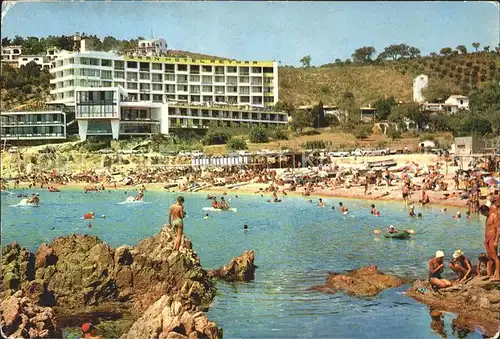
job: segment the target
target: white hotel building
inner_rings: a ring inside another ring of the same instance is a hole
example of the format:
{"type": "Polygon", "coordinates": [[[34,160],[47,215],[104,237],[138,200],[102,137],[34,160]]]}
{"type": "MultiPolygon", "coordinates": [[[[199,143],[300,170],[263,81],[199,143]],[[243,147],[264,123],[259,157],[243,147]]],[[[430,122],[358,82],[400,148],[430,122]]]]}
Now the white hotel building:
{"type": "MultiPolygon", "coordinates": [[[[114,53],[93,51],[68,52],[64,51],[59,54],[54,67],[49,70],[55,77],[51,80],[53,100],[49,104],[59,104],[69,108],[77,122],[80,138],[84,140],[90,135],[110,135],[116,139],[123,135],[148,135],[158,133],[168,134],[171,129],[180,128],[206,128],[210,125],[228,126],[245,124],[282,125],[288,122],[287,114],[283,112],[276,112],[271,109],[278,100],[278,72],[277,63],[273,61],[268,62],[181,58],[143,55],[123,56],[114,53]]],[[[67,117],[70,122],[73,117],[67,117]]]]}

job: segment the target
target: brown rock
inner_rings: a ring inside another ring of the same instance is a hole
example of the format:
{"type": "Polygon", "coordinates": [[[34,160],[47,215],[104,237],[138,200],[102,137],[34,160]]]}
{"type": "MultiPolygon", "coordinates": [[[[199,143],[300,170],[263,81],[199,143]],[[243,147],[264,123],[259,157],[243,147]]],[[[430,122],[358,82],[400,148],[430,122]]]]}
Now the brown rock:
{"type": "Polygon", "coordinates": [[[480,277],[476,277],[464,284],[457,285],[435,292],[431,287],[427,281],[416,281],[407,293],[408,296],[428,305],[434,309],[457,313],[459,316],[454,322],[455,326],[463,331],[471,331],[475,326],[479,326],[483,328],[488,336],[493,336],[497,331],[500,325],[498,318],[500,307],[499,303],[492,303],[491,299],[496,300],[495,295],[500,294],[500,284],[487,281],[482,281],[480,277]]]}
{"type": "Polygon", "coordinates": [[[222,279],[226,281],[249,281],[255,279],[255,271],[256,267],[254,264],[254,252],[250,250],[244,252],[239,256],[232,259],[227,265],[220,268],[216,270],[209,270],[207,274],[211,277],[214,277],[222,279]]]}
{"type": "Polygon", "coordinates": [[[38,248],[38,249],[36,253],[35,265],[35,269],[42,268],[44,268],[51,265],[55,265],[57,261],[57,257],[54,252],[54,249],[49,246],[48,244],[44,243],[38,248]]]}
{"type": "Polygon", "coordinates": [[[334,293],[340,290],[344,291],[349,294],[359,296],[374,296],[384,289],[397,287],[404,283],[400,278],[390,275],[385,274],[377,269],[377,266],[372,265],[353,270],[344,275],[337,273],[330,273],[326,283],[322,286],[313,286],[312,289],[318,291],[326,293],[334,293]]]}

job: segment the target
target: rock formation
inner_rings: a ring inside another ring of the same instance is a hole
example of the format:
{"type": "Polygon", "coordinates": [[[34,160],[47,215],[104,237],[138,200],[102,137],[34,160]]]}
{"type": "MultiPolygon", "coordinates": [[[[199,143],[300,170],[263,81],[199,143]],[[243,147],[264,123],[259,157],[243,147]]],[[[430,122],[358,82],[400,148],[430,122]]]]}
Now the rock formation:
{"type": "Polygon", "coordinates": [[[121,339],[150,338],[166,338],[173,339],[190,338],[188,339],[202,338],[211,339],[222,338],[222,330],[217,328],[215,323],[209,321],[202,311],[189,300],[183,299],[183,295],[178,295],[172,296],[164,295],[152,305],[147,310],[134,324],[128,332],[121,337],[121,339]]]}
{"type": "Polygon", "coordinates": [[[198,256],[193,252],[191,242],[184,236],[180,253],[173,251],[175,233],[172,228],[165,226],[154,236],[143,240],[134,247],[124,246],[114,249],[95,236],[83,235],[71,235],[57,238],[50,244],[42,244],[36,252],[36,256],[14,243],[3,248],[2,265],[3,269],[2,276],[3,296],[8,297],[20,289],[41,306],[54,306],[54,313],[59,316],[75,316],[106,310],[118,313],[131,313],[137,318],[163,295],[181,295],[186,298],[201,311],[207,309],[215,295],[215,286],[201,266],[198,256]]]}
{"type": "Polygon", "coordinates": [[[498,331],[500,324],[498,317],[500,313],[500,283],[484,281],[479,277],[476,277],[465,284],[461,284],[435,291],[431,287],[428,281],[416,281],[408,291],[407,295],[417,300],[430,306],[431,308],[443,311],[458,313],[459,317],[456,322],[462,329],[465,328],[473,331],[475,325],[480,325],[488,335],[492,336],[498,331]]]}
{"type": "Polygon", "coordinates": [[[400,278],[385,274],[377,269],[377,266],[371,265],[350,271],[346,274],[334,273],[330,273],[327,282],[322,286],[313,286],[312,289],[318,291],[326,293],[336,293],[339,289],[351,295],[366,297],[376,295],[383,290],[389,288],[397,287],[404,283],[400,278]]]}
{"type": "Polygon", "coordinates": [[[222,279],[226,281],[249,281],[255,279],[255,271],[256,267],[254,264],[254,251],[245,251],[239,256],[232,259],[227,265],[220,268],[216,270],[209,270],[208,273],[209,277],[214,277],[222,279]]]}
{"type": "Polygon", "coordinates": [[[62,338],[62,334],[55,324],[52,308],[48,307],[41,307],[35,304],[31,299],[24,295],[23,291],[18,291],[1,302],[1,318],[0,325],[4,334],[7,336],[15,338],[62,338]]]}

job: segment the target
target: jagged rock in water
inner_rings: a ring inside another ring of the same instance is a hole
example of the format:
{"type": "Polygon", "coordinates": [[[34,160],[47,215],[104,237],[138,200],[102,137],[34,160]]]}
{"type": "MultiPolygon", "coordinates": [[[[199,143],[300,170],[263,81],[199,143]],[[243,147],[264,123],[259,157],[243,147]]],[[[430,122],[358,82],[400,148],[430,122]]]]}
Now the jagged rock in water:
{"type": "Polygon", "coordinates": [[[40,307],[29,298],[25,296],[23,291],[18,291],[11,296],[3,300],[1,304],[1,327],[4,334],[10,337],[19,338],[62,338],[62,333],[57,327],[54,318],[52,309],[49,307],[40,307]]]}
{"type": "Polygon", "coordinates": [[[254,264],[254,253],[252,250],[243,252],[240,256],[234,258],[226,265],[216,270],[209,270],[208,273],[209,276],[219,278],[228,281],[249,281],[255,279],[255,271],[256,267],[254,264]]]}
{"type": "Polygon", "coordinates": [[[434,291],[428,281],[416,281],[410,288],[407,293],[408,296],[428,305],[432,308],[450,312],[458,313],[459,317],[456,323],[462,328],[467,328],[472,331],[476,325],[481,326],[489,336],[493,336],[499,330],[500,323],[498,316],[500,313],[500,283],[496,282],[483,281],[480,277],[476,277],[464,284],[458,284],[448,288],[441,289],[434,291]]]}
{"type": "Polygon", "coordinates": [[[205,315],[197,306],[192,304],[189,300],[178,295],[172,296],[164,295],[147,309],[142,316],[138,319],[127,333],[123,335],[120,339],[150,338],[167,338],[171,339],[178,338],[187,338],[191,339],[198,338],[204,338],[211,339],[222,338],[222,329],[218,329],[214,323],[209,321],[205,315]]]}
{"type": "Polygon", "coordinates": [[[404,283],[404,281],[397,277],[385,274],[377,269],[377,266],[371,265],[350,271],[346,274],[334,273],[330,273],[327,282],[322,286],[313,286],[312,290],[328,293],[335,293],[339,290],[343,291],[351,295],[360,296],[375,296],[381,291],[390,288],[397,287],[404,283]]]}

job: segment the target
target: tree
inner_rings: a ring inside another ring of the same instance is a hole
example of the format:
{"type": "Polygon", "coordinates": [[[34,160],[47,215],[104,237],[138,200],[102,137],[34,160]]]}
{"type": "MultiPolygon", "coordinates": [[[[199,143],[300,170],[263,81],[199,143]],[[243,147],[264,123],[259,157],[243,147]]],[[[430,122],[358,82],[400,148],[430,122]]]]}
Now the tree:
{"type": "Polygon", "coordinates": [[[297,109],[299,110],[294,110],[290,117],[292,118],[291,125],[292,129],[296,130],[297,131],[301,134],[302,134],[304,128],[309,127],[311,126],[312,118],[310,111],[302,109],[297,109]]]}
{"type": "Polygon", "coordinates": [[[1,46],[6,47],[4,46],[9,46],[11,43],[9,38],[7,37],[3,38],[2,38],[1,42],[1,46]]]}
{"type": "Polygon", "coordinates": [[[392,106],[396,104],[396,102],[393,96],[390,97],[377,100],[374,104],[374,107],[376,111],[376,114],[377,120],[381,121],[382,120],[386,120],[389,116],[391,112],[392,106]]]}
{"type": "Polygon", "coordinates": [[[408,104],[403,104],[396,106],[394,106],[389,117],[389,121],[396,123],[400,126],[404,125],[405,120],[409,120],[415,123],[417,129],[423,126],[427,121],[426,115],[422,111],[418,103],[406,103],[408,104]]]}
{"type": "Polygon", "coordinates": [[[229,139],[230,139],[230,136],[226,131],[215,128],[216,129],[209,129],[202,142],[205,145],[219,145],[226,144],[229,139]]]}
{"type": "Polygon", "coordinates": [[[422,93],[426,101],[431,102],[442,102],[448,98],[452,94],[459,92],[458,88],[453,84],[447,81],[441,79],[437,80],[438,79],[430,81],[427,87],[423,89],[422,93]]]}
{"type": "Polygon", "coordinates": [[[249,138],[250,142],[255,143],[266,143],[269,141],[269,137],[266,130],[263,128],[259,126],[253,126],[251,130],[249,136],[249,138]]]}
{"type": "Polygon", "coordinates": [[[467,50],[466,46],[462,45],[458,45],[457,47],[456,45],[456,50],[460,52],[462,54],[467,54],[467,50]]]}
{"type": "Polygon", "coordinates": [[[372,61],[372,56],[375,52],[375,48],[371,46],[363,46],[363,47],[356,49],[352,55],[352,59],[354,63],[359,63],[364,64],[373,62],[372,61]]]}
{"type": "Polygon", "coordinates": [[[451,55],[452,51],[452,48],[448,47],[445,47],[441,49],[439,53],[444,56],[446,56],[451,55]]]}
{"type": "Polygon", "coordinates": [[[416,55],[420,54],[420,49],[413,47],[413,48],[403,43],[401,44],[394,44],[384,48],[384,51],[379,54],[378,58],[382,60],[392,59],[393,60],[397,60],[403,58],[411,57],[412,55],[416,55]]]}
{"type": "Polygon", "coordinates": [[[353,135],[358,139],[362,139],[360,140],[367,139],[372,133],[372,127],[371,125],[363,124],[358,124],[353,131],[353,135]]]}
{"type": "Polygon", "coordinates": [[[484,46],[483,48],[484,52],[488,53],[490,49],[490,46],[484,46]]]}
{"type": "Polygon", "coordinates": [[[428,55],[432,58],[438,57],[436,56],[438,55],[434,52],[432,52],[428,55]]]}
{"type": "Polygon", "coordinates": [[[420,49],[419,49],[415,47],[410,47],[408,51],[409,53],[409,57],[412,59],[420,57],[421,52],[420,49]]]}
{"type": "Polygon", "coordinates": [[[304,56],[301,60],[300,58],[300,62],[302,65],[302,67],[307,68],[309,68],[311,63],[311,57],[310,55],[306,55],[308,56],[304,56]]]}
{"type": "Polygon", "coordinates": [[[317,104],[319,105],[314,106],[312,110],[313,122],[313,126],[314,128],[318,128],[325,127],[325,116],[324,111],[323,104],[321,101],[317,104]]]}
{"type": "Polygon", "coordinates": [[[472,45],[474,49],[475,47],[475,49],[477,53],[480,46],[480,43],[478,42],[473,42],[472,45]]]}
{"type": "Polygon", "coordinates": [[[360,117],[359,112],[359,107],[356,103],[354,95],[352,92],[347,91],[343,93],[340,101],[339,106],[344,112],[347,112],[348,120],[349,121],[355,122],[359,121],[360,117]]]}
{"type": "Polygon", "coordinates": [[[337,58],[338,59],[335,59],[334,63],[340,65],[342,64],[342,60],[337,58]]]}
{"type": "Polygon", "coordinates": [[[389,138],[391,138],[394,142],[394,140],[402,138],[401,137],[401,131],[398,129],[394,128],[390,128],[387,134],[389,138]]]}
{"type": "Polygon", "coordinates": [[[247,149],[247,145],[246,141],[242,138],[231,138],[227,143],[227,148],[230,150],[245,150],[247,149]]]}

